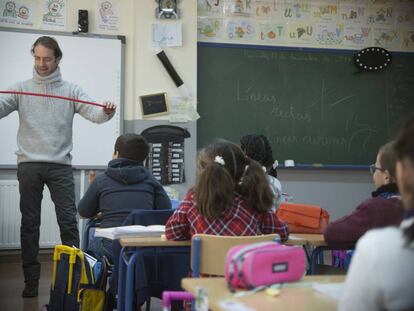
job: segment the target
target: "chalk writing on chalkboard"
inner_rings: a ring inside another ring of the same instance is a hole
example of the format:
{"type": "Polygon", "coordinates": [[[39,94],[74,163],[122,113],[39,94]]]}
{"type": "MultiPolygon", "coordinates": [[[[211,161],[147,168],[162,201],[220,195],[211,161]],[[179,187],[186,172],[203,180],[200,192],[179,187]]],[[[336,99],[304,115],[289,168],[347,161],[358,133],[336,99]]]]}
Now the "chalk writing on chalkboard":
{"type": "Polygon", "coordinates": [[[146,118],[155,116],[168,114],[168,106],[166,100],[165,93],[158,93],[156,94],[152,94],[148,95],[140,96],[141,102],[141,108],[143,117],[146,118]]]}

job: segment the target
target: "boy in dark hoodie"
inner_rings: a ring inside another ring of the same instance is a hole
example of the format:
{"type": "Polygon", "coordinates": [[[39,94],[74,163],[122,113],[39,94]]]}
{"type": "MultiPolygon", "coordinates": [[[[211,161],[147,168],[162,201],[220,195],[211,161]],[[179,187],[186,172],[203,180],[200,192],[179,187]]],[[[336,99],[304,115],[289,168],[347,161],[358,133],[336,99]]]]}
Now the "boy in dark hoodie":
{"type": "MultiPolygon", "coordinates": [[[[90,218],[97,216],[100,212],[101,223],[100,227],[103,228],[121,226],[128,214],[135,209],[155,210],[171,208],[171,203],[169,198],[161,185],[143,165],[144,160],[148,156],[149,146],[145,138],[136,134],[123,134],[117,138],[114,150],[113,159],[108,163],[108,167],[104,173],[99,175],[93,180],[85,194],[78,204],[78,211],[81,217],[90,218]]],[[[92,248],[96,255],[104,255],[111,259],[112,257],[112,241],[104,238],[95,238],[93,244],[92,248]]]]}

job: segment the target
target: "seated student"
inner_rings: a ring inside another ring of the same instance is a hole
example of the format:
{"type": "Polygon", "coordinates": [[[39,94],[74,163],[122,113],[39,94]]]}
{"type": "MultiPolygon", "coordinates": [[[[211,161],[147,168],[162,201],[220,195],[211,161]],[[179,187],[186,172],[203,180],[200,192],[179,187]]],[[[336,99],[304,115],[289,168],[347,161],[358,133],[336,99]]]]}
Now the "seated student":
{"type": "Polygon", "coordinates": [[[398,226],[402,219],[404,211],[396,182],[395,173],[396,155],[393,146],[393,142],[389,142],[380,148],[376,159],[376,163],[371,167],[374,182],[377,189],[372,194],[372,198],[365,200],[350,214],[343,217],[338,220],[331,223],[325,228],[324,234],[325,240],[330,248],[341,249],[353,248],[360,237],[368,230],[393,225],[398,226]]]}
{"type": "MultiPolygon", "coordinates": [[[[93,180],[84,196],[80,201],[78,205],[78,209],[80,216],[87,218],[95,217],[99,212],[101,215],[101,228],[121,226],[128,214],[135,209],[171,209],[171,204],[169,198],[161,185],[143,165],[143,162],[147,156],[149,151],[149,146],[145,138],[136,134],[123,134],[117,138],[114,150],[113,159],[109,163],[105,173],[99,175],[93,180]]],[[[96,255],[105,255],[112,263],[112,241],[104,238],[95,238],[92,249],[96,255]]]]}
{"type": "Polygon", "coordinates": [[[267,181],[266,176],[259,163],[246,157],[241,149],[235,144],[224,141],[220,141],[210,145],[200,152],[198,162],[198,175],[196,185],[185,196],[184,200],[167,222],[166,227],[166,237],[170,240],[188,240],[197,233],[232,236],[242,236],[278,233],[283,241],[288,238],[287,225],[278,219],[271,210],[273,202],[273,194],[267,181]]]}
{"type": "Polygon", "coordinates": [[[402,198],[402,202],[405,208],[405,218],[399,228],[393,227],[372,230],[366,233],[358,242],[345,283],[345,289],[340,301],[338,310],[342,311],[349,310],[414,310],[414,189],[414,114],[403,126],[395,143],[395,148],[398,160],[396,167],[397,179],[402,198]]]}
{"type": "Polygon", "coordinates": [[[267,174],[268,181],[273,192],[275,197],[274,202],[274,208],[276,208],[280,205],[282,198],[282,187],[280,182],[277,178],[277,173],[275,164],[275,160],[273,159],[272,150],[269,141],[264,135],[250,134],[243,136],[240,140],[240,144],[241,148],[248,157],[260,163],[267,174]]]}

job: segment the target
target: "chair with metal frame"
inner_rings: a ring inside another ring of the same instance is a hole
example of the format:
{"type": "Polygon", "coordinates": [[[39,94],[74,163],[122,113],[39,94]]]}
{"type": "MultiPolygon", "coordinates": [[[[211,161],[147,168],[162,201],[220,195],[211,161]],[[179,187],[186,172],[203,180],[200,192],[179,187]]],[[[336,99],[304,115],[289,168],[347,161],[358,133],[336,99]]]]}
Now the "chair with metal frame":
{"type": "MultiPolygon", "coordinates": [[[[166,278],[165,271],[161,268],[165,266],[165,262],[171,262],[177,259],[170,254],[152,251],[135,259],[135,284],[140,286],[135,288],[136,292],[134,298],[139,305],[144,301],[146,302],[146,310],[150,310],[150,305],[151,295],[158,292],[161,297],[161,290],[158,288],[164,288],[164,283],[158,280],[162,278],[162,281],[174,280],[174,273],[166,278]],[[147,276],[147,270],[153,272],[147,276]],[[150,285],[149,277],[153,277],[150,285]],[[148,260],[144,256],[150,256],[148,260]]],[[[167,210],[133,210],[128,216],[122,225],[164,225],[175,210],[169,209],[167,210]]],[[[125,249],[121,252],[122,248],[118,240],[114,240],[113,249],[115,261],[115,267],[111,281],[111,290],[114,296],[121,285],[121,293],[122,299],[118,299],[117,310],[124,310],[124,306],[126,298],[122,288],[122,284],[118,284],[119,265],[122,260],[126,260],[126,258],[120,258],[121,255],[127,257],[134,252],[135,248],[131,249],[125,249]]],[[[187,270],[185,276],[189,268],[189,257],[187,270]]],[[[183,265],[185,265],[185,258],[183,258],[183,265]]],[[[179,284],[180,277],[177,282],[173,282],[179,284]]]]}
{"type": "MultiPolygon", "coordinates": [[[[268,241],[276,241],[280,240],[280,236],[278,234],[274,234],[251,236],[222,236],[203,234],[196,234],[192,237],[191,256],[192,277],[198,277],[201,275],[205,275],[224,276],[226,255],[229,249],[234,246],[245,244],[250,244],[268,241]]],[[[165,291],[163,294],[163,305],[164,309],[169,309],[171,300],[191,300],[191,295],[183,295],[182,292],[175,292],[165,291]]]]}

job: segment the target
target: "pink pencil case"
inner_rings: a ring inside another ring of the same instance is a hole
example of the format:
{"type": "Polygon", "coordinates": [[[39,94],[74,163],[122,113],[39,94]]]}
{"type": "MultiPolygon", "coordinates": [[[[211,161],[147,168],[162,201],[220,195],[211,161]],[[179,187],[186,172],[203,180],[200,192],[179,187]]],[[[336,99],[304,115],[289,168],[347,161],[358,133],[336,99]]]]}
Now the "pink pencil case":
{"type": "Polygon", "coordinates": [[[232,247],[227,253],[225,267],[225,277],[231,289],[237,287],[251,289],[260,286],[267,286],[272,284],[299,281],[304,275],[306,270],[305,263],[305,255],[304,251],[301,247],[281,245],[275,242],[263,242],[232,247]]]}

